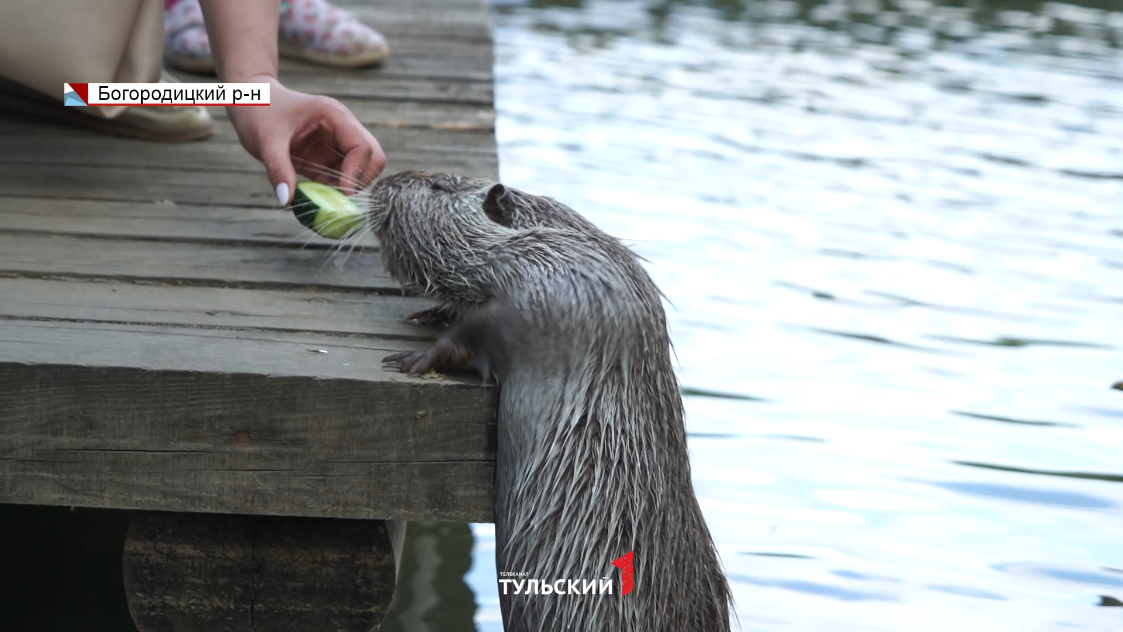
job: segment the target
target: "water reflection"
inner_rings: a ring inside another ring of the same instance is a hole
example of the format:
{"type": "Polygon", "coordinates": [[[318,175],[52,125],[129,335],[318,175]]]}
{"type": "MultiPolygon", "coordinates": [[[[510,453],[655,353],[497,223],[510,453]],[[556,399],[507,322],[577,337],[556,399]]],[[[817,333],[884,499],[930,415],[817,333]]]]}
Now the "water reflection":
{"type": "Polygon", "coordinates": [[[945,592],[955,595],[994,600],[1007,600],[1005,596],[978,588],[974,588],[963,586],[953,586],[928,585],[927,589],[945,592]]]}
{"type": "Polygon", "coordinates": [[[1116,503],[1102,498],[1075,492],[1040,489],[1026,487],[968,482],[935,482],[931,484],[961,493],[1018,501],[1077,508],[1100,509],[1116,508],[1116,503]]]}
{"type": "MultiPolygon", "coordinates": [[[[1123,317],[1123,215],[1123,2],[788,0],[496,2],[498,120],[502,176],[511,185],[558,197],[634,245],[673,304],[669,315],[683,382],[696,485],[734,587],[744,630],[1114,629],[1115,585],[1081,581],[1123,566],[1123,489],[1117,482],[1120,394],[1109,387],[1118,379],[1123,317]]],[[[481,607],[478,629],[498,630],[492,612],[491,529],[478,529],[471,583],[481,607]]]]}
{"type": "MultiPolygon", "coordinates": [[[[1123,144],[1123,1],[1081,2],[908,0],[659,2],[639,0],[503,1],[495,4],[500,153],[503,179],[513,186],[558,197],[634,245],[674,304],[669,313],[684,389],[694,473],[700,499],[736,591],[742,630],[1118,630],[1123,560],[1123,486],[1119,486],[1123,393],[1111,390],[1123,345],[1123,144]]],[[[84,629],[123,632],[121,595],[95,592],[118,586],[120,515],[45,510],[28,524],[44,539],[12,536],[12,515],[0,513],[6,565],[45,569],[22,584],[5,575],[4,631],[23,632],[84,629]],[[49,596],[66,589],[86,611],[67,615],[49,596]]],[[[388,630],[499,630],[493,531],[490,526],[415,525],[388,630]]]]}
{"type": "Polygon", "coordinates": [[[465,583],[464,578],[471,566],[472,535],[467,525],[460,523],[430,522],[415,522],[408,525],[406,552],[402,560],[401,574],[390,610],[379,632],[422,632],[444,630],[471,630],[476,609],[474,595],[465,583]]]}
{"type": "Polygon", "coordinates": [[[768,579],[736,574],[731,574],[729,578],[733,581],[753,585],[778,588],[786,590],[805,593],[843,601],[892,601],[896,600],[892,595],[861,591],[803,580],[781,579],[768,579]]]}
{"type": "Polygon", "coordinates": [[[1117,482],[1123,482],[1123,475],[1080,472],[1047,471],[1038,469],[1024,468],[1020,468],[990,464],[961,461],[956,464],[972,467],[976,467],[994,470],[1051,476],[1056,476],[1072,478],[1089,479],[1117,482]]]}
{"type": "Polygon", "coordinates": [[[979,419],[1004,423],[1034,426],[1073,427],[1073,424],[1060,422],[1020,419],[995,415],[986,415],[962,411],[949,411],[953,414],[974,419],[979,419]]]}

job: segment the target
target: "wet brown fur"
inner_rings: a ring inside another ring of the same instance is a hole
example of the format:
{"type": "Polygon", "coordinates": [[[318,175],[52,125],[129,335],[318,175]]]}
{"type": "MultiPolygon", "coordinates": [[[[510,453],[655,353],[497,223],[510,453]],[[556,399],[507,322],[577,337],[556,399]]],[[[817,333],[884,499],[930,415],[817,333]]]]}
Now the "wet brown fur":
{"type": "Polygon", "coordinates": [[[381,242],[384,267],[408,289],[435,298],[455,322],[432,349],[390,358],[404,370],[413,372],[470,364],[500,383],[495,519],[498,570],[544,580],[613,578],[614,595],[514,595],[512,585],[501,599],[506,629],[513,632],[723,632],[730,629],[731,592],[693,490],[679,387],[672,367],[671,346],[660,292],[631,250],[558,201],[508,188],[491,181],[449,175],[407,172],[379,180],[367,194],[372,228],[381,242]],[[621,597],[618,573],[610,561],[634,550],[634,591],[621,597]]]}

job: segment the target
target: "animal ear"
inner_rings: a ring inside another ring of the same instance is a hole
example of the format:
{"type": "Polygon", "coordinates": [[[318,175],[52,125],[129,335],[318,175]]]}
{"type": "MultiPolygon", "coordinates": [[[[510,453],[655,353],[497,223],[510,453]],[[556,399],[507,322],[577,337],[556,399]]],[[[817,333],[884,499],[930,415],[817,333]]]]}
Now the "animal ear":
{"type": "Polygon", "coordinates": [[[513,201],[506,187],[501,184],[495,184],[488,192],[483,204],[483,208],[485,212],[492,221],[504,226],[510,227],[512,222],[513,209],[513,201]]]}
{"type": "Polygon", "coordinates": [[[430,178],[429,183],[431,188],[437,190],[452,193],[456,193],[461,183],[462,178],[454,174],[433,174],[430,178]]]}

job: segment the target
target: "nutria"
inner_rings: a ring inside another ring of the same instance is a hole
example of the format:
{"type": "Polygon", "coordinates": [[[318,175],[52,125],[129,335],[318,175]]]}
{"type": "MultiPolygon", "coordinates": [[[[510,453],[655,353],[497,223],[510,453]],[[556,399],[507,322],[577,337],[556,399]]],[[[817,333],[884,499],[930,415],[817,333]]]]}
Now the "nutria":
{"type": "Polygon", "coordinates": [[[489,181],[446,174],[406,172],[379,180],[365,196],[386,269],[409,290],[438,299],[441,306],[424,317],[450,316],[452,324],[431,349],[388,356],[387,362],[413,374],[471,366],[499,383],[495,522],[498,571],[521,574],[515,579],[588,580],[617,576],[612,561],[633,551],[633,592],[621,596],[621,581],[613,580],[613,594],[515,595],[512,584],[500,597],[505,626],[508,631],[719,632],[730,630],[731,592],[692,487],[681,397],[671,358],[671,348],[661,294],[632,251],[563,204],[489,181]]]}

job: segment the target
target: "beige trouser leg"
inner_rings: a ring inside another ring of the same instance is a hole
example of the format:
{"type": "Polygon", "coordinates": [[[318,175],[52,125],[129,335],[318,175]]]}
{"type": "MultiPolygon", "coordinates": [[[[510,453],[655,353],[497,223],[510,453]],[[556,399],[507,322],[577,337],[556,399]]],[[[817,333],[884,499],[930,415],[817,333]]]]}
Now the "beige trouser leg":
{"type": "MultiPolygon", "coordinates": [[[[0,75],[62,101],[64,83],[145,83],[158,81],[162,66],[163,44],[163,5],[161,0],[0,0],[0,75]]],[[[77,108],[93,116],[112,118],[124,111],[126,107],[77,108]]]]}

